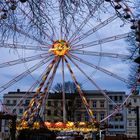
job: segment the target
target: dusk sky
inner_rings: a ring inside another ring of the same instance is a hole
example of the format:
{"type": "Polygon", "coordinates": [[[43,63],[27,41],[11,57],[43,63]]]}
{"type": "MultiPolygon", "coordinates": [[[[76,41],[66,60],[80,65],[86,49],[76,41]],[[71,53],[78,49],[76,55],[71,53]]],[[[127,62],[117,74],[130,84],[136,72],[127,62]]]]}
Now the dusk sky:
{"type": "MultiPolygon", "coordinates": [[[[95,69],[77,61],[73,59],[73,60],[89,77],[93,79],[96,83],[102,90],[117,91],[125,91],[129,94],[129,89],[127,88],[127,84],[109,75],[96,69],[98,69],[102,68],[127,80],[129,73],[129,68],[132,62],[127,61],[123,61],[123,59],[117,58],[106,57],[102,56],[103,55],[102,53],[120,54],[125,55],[129,55],[128,48],[128,44],[125,38],[119,40],[113,41],[106,43],[101,43],[98,45],[94,45],[81,50],[93,52],[101,52],[101,56],[82,55],[71,53],[74,55],[88,62],[97,66],[99,68],[95,69]]],[[[76,44],[77,45],[87,43],[98,40],[122,34],[131,32],[130,28],[131,24],[126,22],[125,24],[121,19],[117,17],[110,23],[84,39],[76,44]]],[[[1,85],[0,90],[2,90],[4,85],[18,75],[27,70],[31,67],[43,59],[41,59],[17,65],[1,68],[0,69],[1,80],[0,81],[1,85]]],[[[32,56],[43,53],[47,53],[49,51],[43,51],[18,49],[4,48],[1,47],[0,64],[6,62],[13,60],[27,57],[32,56]]],[[[31,74],[19,81],[2,92],[1,95],[10,91],[15,91],[19,88],[22,91],[27,91],[31,86],[38,78],[42,73],[50,62],[36,70],[31,74]]],[[[104,11],[97,11],[95,15],[96,18],[91,18],[83,28],[77,36],[77,38],[98,25],[105,20],[110,17],[116,14],[110,6],[106,6],[110,9],[105,14],[104,11]],[[100,15],[97,19],[97,17],[100,12],[100,15]]],[[[71,67],[78,82],[82,84],[83,89],[88,90],[97,90],[97,88],[91,84],[92,83],[88,80],[86,78],[68,58],[71,67]]],[[[17,41],[17,44],[30,45],[35,46],[40,44],[30,39],[20,35],[17,41]]],[[[57,70],[52,87],[57,83],[62,82],[62,66],[60,62],[57,70]]],[[[54,40],[60,39],[59,31],[60,31],[59,27],[60,25],[59,20],[60,16],[56,14],[53,18],[53,26],[56,26],[57,34],[54,40]]],[[[72,81],[71,75],[66,65],[64,65],[65,81],[72,81]]],[[[81,17],[77,15],[77,19],[79,18],[77,25],[78,27],[84,21],[83,17],[87,16],[86,14],[81,17]]],[[[69,37],[75,32],[76,28],[72,25],[69,37]]],[[[6,43],[13,43],[10,38],[6,43]]],[[[28,32],[32,37],[35,33],[28,32]]],[[[70,45],[74,48],[76,46],[70,45]]],[[[44,40],[45,43],[48,40],[44,40]]]]}

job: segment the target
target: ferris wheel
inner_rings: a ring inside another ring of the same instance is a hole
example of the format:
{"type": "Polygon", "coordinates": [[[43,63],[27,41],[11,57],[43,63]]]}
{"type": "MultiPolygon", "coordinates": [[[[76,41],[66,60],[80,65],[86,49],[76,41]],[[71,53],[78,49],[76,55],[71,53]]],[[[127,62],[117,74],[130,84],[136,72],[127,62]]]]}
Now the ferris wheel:
{"type": "MultiPolygon", "coordinates": [[[[117,91],[117,84],[123,89],[129,82],[127,75],[127,71],[128,67],[127,60],[130,60],[131,56],[127,50],[126,40],[129,38],[134,36],[132,29],[137,30],[138,21],[133,13],[132,4],[124,0],[97,0],[93,1],[83,0],[64,1],[52,0],[2,0],[0,7],[0,21],[1,39],[0,46],[2,54],[1,55],[1,61],[0,65],[2,78],[0,89],[1,93],[13,86],[23,85],[26,82],[31,85],[28,92],[35,90],[36,92],[31,100],[27,109],[23,114],[21,121],[21,123],[27,123],[27,125],[33,123],[34,119],[41,110],[42,106],[47,99],[50,91],[56,82],[61,82],[63,86],[63,103],[65,104],[65,81],[72,81],[75,85],[88,114],[94,124],[97,122],[94,117],[94,110],[91,110],[84,94],[83,89],[97,89],[107,98],[108,102],[112,102],[116,108],[113,113],[102,120],[100,122],[104,121],[122,109],[122,108],[136,86],[131,90],[129,95],[122,105],[118,105],[106,94],[105,89],[113,90],[113,85],[117,91]],[[9,76],[11,75],[16,73],[15,77],[9,76]],[[26,81],[20,82],[23,79],[27,79],[26,81]],[[79,86],[82,82],[83,87],[79,86]]],[[[63,105],[63,121],[66,122],[66,111],[63,105]]]]}

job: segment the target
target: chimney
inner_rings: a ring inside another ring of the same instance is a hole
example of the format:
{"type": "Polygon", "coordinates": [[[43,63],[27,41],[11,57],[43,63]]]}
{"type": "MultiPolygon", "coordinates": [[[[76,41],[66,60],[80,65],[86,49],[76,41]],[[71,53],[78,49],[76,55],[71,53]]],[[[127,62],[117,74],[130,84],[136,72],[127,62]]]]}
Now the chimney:
{"type": "Polygon", "coordinates": [[[20,93],[20,89],[17,89],[17,93],[20,93]]]}

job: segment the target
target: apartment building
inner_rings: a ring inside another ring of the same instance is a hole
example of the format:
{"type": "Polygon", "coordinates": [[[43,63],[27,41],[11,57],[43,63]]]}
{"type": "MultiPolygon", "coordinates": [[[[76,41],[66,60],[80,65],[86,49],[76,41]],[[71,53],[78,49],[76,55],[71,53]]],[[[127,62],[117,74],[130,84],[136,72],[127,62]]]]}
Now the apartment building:
{"type": "Polygon", "coordinates": [[[21,118],[23,113],[26,109],[35,92],[25,94],[27,93],[19,90],[21,89],[17,89],[17,91],[13,92],[8,92],[8,94],[6,94],[3,96],[4,102],[3,100],[4,106],[9,113],[12,113],[17,114],[17,119],[20,119],[21,118]]]}
{"type": "MultiPolygon", "coordinates": [[[[115,108],[113,107],[115,107],[113,103],[108,101],[103,94],[96,90],[90,90],[84,91],[84,92],[90,107],[93,112],[95,118],[99,121],[103,119],[113,112],[115,108]]],[[[34,94],[34,92],[26,94],[27,93],[22,91],[18,90],[14,92],[10,92],[4,95],[4,103],[6,107],[9,111],[17,114],[19,120],[21,118],[23,113],[26,109],[28,105],[34,94]],[[19,106],[17,104],[20,102],[19,106]]],[[[70,94],[66,94],[66,120],[69,121],[90,121],[90,119],[88,115],[80,97],[78,93],[72,93],[70,94]]],[[[42,117],[44,121],[49,121],[53,122],[62,121],[63,119],[63,107],[62,94],[58,93],[50,93],[46,103],[45,108],[42,114],[43,115],[42,117]]],[[[119,112],[119,116],[115,114],[115,115],[109,118],[105,121],[107,124],[112,126],[111,128],[107,128],[106,130],[108,135],[125,134],[126,132],[126,128],[127,124],[126,119],[126,111],[125,109],[119,112]]],[[[111,98],[114,103],[118,104],[122,104],[125,99],[125,92],[118,92],[106,91],[107,95],[111,98]]],[[[100,124],[104,126],[104,122],[100,124]]]]}
{"type": "MultiPolygon", "coordinates": [[[[108,128],[108,134],[110,135],[125,134],[126,134],[126,109],[122,109],[122,110],[115,114],[111,116],[108,120],[108,124],[110,124],[111,128],[108,128]]],[[[119,105],[120,105],[124,102],[125,98],[125,92],[107,92],[107,94],[110,98],[112,101],[107,102],[108,104],[107,110],[108,114],[109,115],[113,113],[111,112],[114,112],[116,104],[119,105]]]]}
{"type": "MultiPolygon", "coordinates": [[[[137,123],[136,108],[138,105],[139,109],[139,117],[140,115],[140,95],[131,95],[126,104],[127,106],[127,120],[126,118],[127,122],[127,127],[126,131],[127,137],[133,138],[137,138],[137,123]]],[[[140,121],[140,116],[139,118],[139,123],[140,121]]]]}
{"type": "MultiPolygon", "coordinates": [[[[9,93],[4,95],[4,103],[8,111],[13,113],[17,114],[18,117],[16,118],[20,119],[21,118],[23,113],[26,109],[28,105],[34,94],[35,93],[26,94],[26,92],[20,91],[19,89],[15,92],[9,92],[9,93]]],[[[74,93],[72,94],[66,94],[66,113],[67,118],[65,118],[69,121],[89,121],[89,117],[87,113],[84,105],[82,102],[81,98],[78,93],[74,93]]],[[[49,121],[53,121],[51,122],[58,121],[62,121],[63,117],[63,108],[62,110],[63,103],[62,98],[62,94],[58,93],[50,93],[48,99],[46,103],[45,112],[44,110],[43,116],[44,120],[49,121]]],[[[86,97],[90,107],[93,111],[95,117],[98,121],[102,119],[107,116],[107,102],[105,98],[102,94],[97,91],[84,91],[86,97]]]]}
{"type": "MultiPolygon", "coordinates": [[[[107,102],[105,97],[98,91],[84,91],[85,95],[91,110],[92,110],[94,115],[95,119],[99,121],[106,117],[107,115],[107,102]]],[[[75,98],[75,105],[76,109],[75,109],[76,111],[75,112],[74,121],[90,121],[90,119],[85,109],[84,104],[83,104],[81,99],[79,95],[78,94],[75,98]]]]}

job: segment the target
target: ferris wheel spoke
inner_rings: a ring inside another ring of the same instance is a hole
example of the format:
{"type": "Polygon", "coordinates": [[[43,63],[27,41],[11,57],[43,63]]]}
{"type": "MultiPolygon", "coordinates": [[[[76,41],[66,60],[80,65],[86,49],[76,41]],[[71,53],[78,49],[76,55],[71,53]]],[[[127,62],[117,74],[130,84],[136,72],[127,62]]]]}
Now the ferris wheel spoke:
{"type": "Polygon", "coordinates": [[[78,61],[91,67],[104,73],[119,80],[125,83],[126,83],[130,82],[126,79],[121,77],[116,74],[113,73],[108,70],[105,69],[93,64],[93,63],[88,62],[78,57],[71,54],[71,57],[78,61]]]}
{"type": "Polygon", "coordinates": [[[117,15],[113,15],[113,16],[107,19],[96,26],[85,33],[82,33],[84,34],[80,36],[74,40],[73,40],[71,44],[74,45],[78,43],[84,39],[91,35],[100,29],[112,22],[117,18],[119,17],[117,15]]]}
{"type": "MultiPolygon", "coordinates": [[[[48,98],[49,92],[49,91],[51,88],[54,78],[56,74],[56,72],[58,68],[61,58],[59,57],[57,57],[57,60],[55,64],[54,63],[54,67],[51,75],[48,80],[47,84],[45,86],[43,94],[44,93],[43,95],[46,97],[43,98],[43,97],[39,99],[43,101],[44,100],[47,98],[48,98]]],[[[44,103],[46,103],[45,101],[44,103]]],[[[41,94],[42,94],[42,93],[41,92],[41,94]]]]}
{"type": "Polygon", "coordinates": [[[64,58],[64,59],[68,68],[68,70],[69,70],[71,75],[76,87],[77,87],[78,92],[80,96],[85,107],[88,114],[91,118],[92,121],[95,122],[96,122],[95,118],[94,118],[92,110],[91,110],[89,105],[87,101],[85,96],[84,95],[84,94],[81,89],[79,84],[76,79],[76,77],[75,77],[73,72],[70,66],[70,65],[65,57],[64,58]]]}
{"type": "MultiPolygon", "coordinates": [[[[43,51],[47,51],[50,49],[44,46],[39,46],[41,45],[37,46],[27,45],[18,44],[14,44],[8,43],[0,42],[0,48],[11,48],[18,49],[31,50],[43,51]]],[[[48,47],[50,47],[49,45],[48,47]]]]}
{"type": "Polygon", "coordinates": [[[14,106],[11,112],[13,112],[13,110],[19,106],[23,105],[22,104],[22,102],[26,97],[27,99],[28,94],[32,92],[33,92],[33,91],[37,86],[38,85],[39,85],[41,80],[43,79],[45,72],[43,72],[40,77],[36,80],[35,81],[32,85],[24,95],[24,96],[21,97],[17,103],[16,106],[14,106]]]}
{"type": "Polygon", "coordinates": [[[50,59],[45,59],[41,61],[27,70],[22,73],[11,80],[2,86],[0,88],[0,93],[5,90],[19,81],[31,73],[45,64],[53,58],[48,58],[50,59]]]}
{"type": "Polygon", "coordinates": [[[74,18],[78,9],[76,6],[73,13],[71,16],[70,20],[66,29],[66,31],[64,39],[68,40],[68,37],[70,33],[74,20],[74,18]]]}
{"type": "Polygon", "coordinates": [[[8,67],[11,66],[24,63],[37,60],[40,59],[48,57],[49,57],[53,56],[47,53],[45,53],[43,54],[35,55],[30,57],[26,57],[24,58],[18,59],[11,61],[5,62],[0,64],[0,68],[8,67]]]}
{"type": "Polygon", "coordinates": [[[47,79],[53,67],[57,60],[57,55],[47,67],[45,73],[42,78],[41,83],[40,82],[39,86],[36,91],[36,95],[35,93],[34,96],[35,98],[40,92],[45,83],[45,82],[47,79]]]}
{"type": "Polygon", "coordinates": [[[14,106],[11,112],[13,112],[13,110],[19,106],[20,108],[22,105],[22,101],[27,98],[28,94],[32,92],[33,92],[33,91],[37,86],[40,82],[40,81],[42,78],[44,74],[45,73],[41,74],[41,75],[32,85],[24,95],[24,96],[21,97],[17,103],[16,106],[14,106]]]}
{"type": "Polygon", "coordinates": [[[63,102],[63,122],[66,122],[67,118],[66,120],[66,106],[65,93],[65,80],[64,67],[64,59],[62,56],[62,88],[63,102]]]}
{"type": "Polygon", "coordinates": [[[36,41],[42,45],[46,45],[48,43],[41,41],[43,40],[41,40],[37,38],[33,35],[28,34],[30,33],[24,32],[26,31],[22,29],[17,27],[17,26],[6,24],[4,25],[7,27],[11,30],[15,31],[20,34],[24,35],[24,36],[29,38],[35,41],[36,41]]]}
{"type": "MultiPolygon", "coordinates": [[[[53,40],[51,36],[47,34],[44,30],[42,30],[39,26],[34,20],[33,18],[29,16],[30,15],[26,13],[23,9],[19,8],[25,16],[29,18],[31,21],[32,23],[33,21],[34,26],[35,24],[37,28],[40,29],[43,34],[48,37],[49,41],[50,39],[52,43],[53,41],[53,40]]],[[[50,45],[49,43],[48,45],[50,45]]],[[[46,42],[46,44],[47,44],[47,43],[46,42]]]]}
{"type": "Polygon", "coordinates": [[[103,4],[104,0],[102,0],[92,8],[91,11],[80,25],[75,31],[71,37],[69,38],[69,42],[72,42],[75,38],[80,32],[86,24],[90,19],[94,13],[98,10],[101,5],[103,4]]]}
{"type": "MultiPolygon", "coordinates": [[[[41,109],[41,105],[42,106],[44,100],[46,99],[49,94],[49,90],[51,87],[54,77],[56,73],[56,71],[58,67],[60,61],[60,57],[57,57],[57,61],[56,64],[52,65],[54,66],[54,68],[51,75],[48,80],[48,81],[45,86],[44,91],[42,94],[41,92],[39,98],[36,99],[36,105],[34,106],[31,104],[30,108],[33,108],[33,112],[32,110],[30,117],[31,116],[28,121],[31,122],[33,122],[34,117],[36,117],[38,111],[39,113],[41,109]]],[[[30,113],[29,111],[28,113],[30,113]]]]}
{"type": "MultiPolygon", "coordinates": [[[[128,100],[131,95],[132,95],[133,91],[137,90],[136,89],[136,85],[134,85],[131,90],[130,92],[122,104],[117,106],[116,107],[112,113],[100,121],[100,122],[104,122],[105,121],[109,118],[117,113],[121,110],[122,110],[125,104],[128,100]]],[[[136,83],[135,82],[135,84],[136,84],[136,83]]]]}
{"type": "Polygon", "coordinates": [[[52,61],[47,67],[45,71],[45,72],[41,78],[41,81],[37,89],[35,94],[34,94],[33,98],[30,102],[28,106],[28,108],[23,114],[22,121],[26,120],[31,110],[31,107],[32,109],[34,105],[35,107],[39,93],[42,94],[40,92],[45,83],[45,82],[47,79],[55,63],[57,59],[57,57],[55,57],[52,61]]]}
{"type": "Polygon", "coordinates": [[[67,55],[67,56],[70,60],[77,68],[78,69],[82,72],[80,73],[83,73],[84,76],[96,87],[99,91],[100,92],[107,98],[107,100],[111,102],[115,105],[117,104],[104,92],[106,91],[103,91],[91,77],[86,74],[87,73],[83,71],[78,65],[78,64],[71,59],[70,55],[67,55]]]}
{"type": "Polygon", "coordinates": [[[81,50],[75,51],[77,50],[74,51],[70,51],[74,54],[79,54],[84,55],[97,56],[107,57],[116,58],[121,58],[126,59],[130,58],[130,55],[127,55],[115,53],[101,52],[89,51],[81,50]]]}
{"type": "Polygon", "coordinates": [[[97,40],[90,42],[81,44],[74,46],[72,50],[76,50],[81,49],[92,47],[98,45],[102,45],[102,44],[114,41],[119,40],[130,37],[131,35],[132,37],[132,32],[127,33],[121,34],[118,35],[105,38],[98,40],[97,40]]]}

